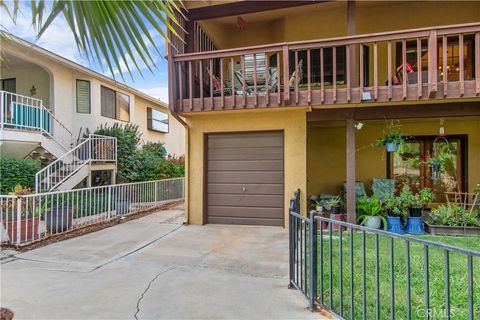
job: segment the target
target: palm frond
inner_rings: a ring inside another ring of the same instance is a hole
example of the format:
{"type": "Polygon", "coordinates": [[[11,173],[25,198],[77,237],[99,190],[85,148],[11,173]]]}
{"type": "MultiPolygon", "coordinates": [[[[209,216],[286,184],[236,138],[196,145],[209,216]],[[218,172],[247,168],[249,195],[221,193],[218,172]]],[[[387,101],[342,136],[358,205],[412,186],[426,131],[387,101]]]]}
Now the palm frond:
{"type": "MultiPolygon", "coordinates": [[[[181,10],[182,4],[177,0],[123,1],[71,1],[55,0],[46,7],[45,0],[31,0],[32,24],[37,29],[39,38],[43,34],[59,15],[63,15],[72,32],[79,51],[90,60],[94,60],[101,65],[106,65],[113,77],[117,72],[123,77],[123,71],[127,71],[131,75],[134,68],[142,75],[141,68],[142,63],[150,72],[155,65],[156,60],[152,50],[158,55],[162,54],[159,49],[159,41],[155,39],[155,34],[161,35],[165,39],[166,43],[170,43],[169,34],[173,37],[178,37],[177,29],[181,27],[176,14],[182,14],[181,10]]],[[[18,8],[17,4],[12,15],[16,15],[18,8]]],[[[0,6],[4,8],[4,2],[1,0],[0,6]]]]}

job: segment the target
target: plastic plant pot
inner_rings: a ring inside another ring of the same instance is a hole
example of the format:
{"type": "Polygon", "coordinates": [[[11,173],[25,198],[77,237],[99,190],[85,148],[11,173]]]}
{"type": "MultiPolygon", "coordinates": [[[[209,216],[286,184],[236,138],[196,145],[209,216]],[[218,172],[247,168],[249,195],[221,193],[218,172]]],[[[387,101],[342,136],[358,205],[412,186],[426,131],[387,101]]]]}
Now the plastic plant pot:
{"type": "Polygon", "coordinates": [[[380,216],[366,216],[365,219],[364,226],[368,228],[377,229],[379,229],[381,225],[381,220],[380,216]]]}
{"type": "Polygon", "coordinates": [[[421,217],[408,217],[407,220],[405,233],[406,232],[407,234],[422,235],[426,234],[423,221],[421,217]]]}
{"type": "Polygon", "coordinates": [[[390,232],[398,234],[403,234],[405,233],[400,217],[392,216],[387,216],[387,231],[390,232]]]}
{"type": "Polygon", "coordinates": [[[386,151],[389,152],[396,152],[398,149],[398,144],[394,143],[387,143],[386,146],[386,151]]]}
{"type": "Polygon", "coordinates": [[[420,217],[422,216],[423,208],[424,207],[412,207],[409,209],[410,213],[410,217],[420,217]]]}

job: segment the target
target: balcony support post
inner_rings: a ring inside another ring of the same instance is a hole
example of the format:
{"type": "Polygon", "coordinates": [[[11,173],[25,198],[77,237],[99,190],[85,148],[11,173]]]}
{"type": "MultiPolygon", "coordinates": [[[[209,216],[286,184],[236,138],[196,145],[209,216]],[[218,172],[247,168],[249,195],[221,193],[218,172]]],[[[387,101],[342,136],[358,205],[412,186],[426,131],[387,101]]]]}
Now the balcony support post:
{"type": "Polygon", "coordinates": [[[289,101],[290,97],[289,76],[289,50],[288,45],[284,45],[283,48],[283,75],[284,81],[283,79],[284,95],[284,99],[285,101],[289,101]]]}
{"type": "Polygon", "coordinates": [[[346,119],[346,199],[347,221],[350,223],[356,223],[356,196],[355,187],[356,175],[355,152],[356,148],[355,133],[355,121],[353,117],[346,119]]]}

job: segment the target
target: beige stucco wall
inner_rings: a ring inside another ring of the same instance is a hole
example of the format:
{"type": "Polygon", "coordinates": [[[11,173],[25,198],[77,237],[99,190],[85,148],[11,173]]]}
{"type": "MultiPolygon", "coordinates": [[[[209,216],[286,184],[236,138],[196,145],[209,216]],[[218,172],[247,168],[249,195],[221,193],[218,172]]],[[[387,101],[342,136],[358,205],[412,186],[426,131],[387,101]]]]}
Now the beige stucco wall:
{"type": "Polygon", "coordinates": [[[16,86],[17,94],[34,97],[34,98],[43,100],[46,106],[50,106],[49,99],[50,94],[49,89],[49,74],[43,69],[41,67],[32,65],[24,67],[9,67],[8,62],[6,62],[1,64],[0,73],[0,79],[5,79],[16,78],[16,86]],[[30,91],[33,86],[36,88],[36,94],[32,96],[30,91]]]}
{"type": "Polygon", "coordinates": [[[273,131],[274,130],[284,130],[284,162],[285,171],[284,180],[285,208],[285,223],[288,224],[288,208],[290,199],[297,188],[301,189],[302,204],[305,203],[306,177],[306,109],[302,108],[288,109],[279,109],[274,110],[248,110],[213,112],[188,116],[186,120],[190,128],[187,173],[188,181],[187,188],[188,192],[187,211],[188,222],[192,224],[203,224],[204,188],[204,140],[205,134],[219,132],[273,131]]]}
{"type": "MultiPolygon", "coordinates": [[[[346,158],[345,153],[346,143],[345,122],[325,122],[310,125],[308,129],[307,146],[307,187],[309,195],[314,194],[327,193],[338,194],[341,186],[346,176],[346,158]]],[[[385,121],[361,121],[365,124],[362,130],[356,131],[356,180],[364,182],[368,189],[373,178],[385,178],[387,173],[387,161],[384,149],[371,146],[379,138],[383,136],[386,125],[385,121]]],[[[468,164],[467,175],[469,192],[473,190],[476,183],[480,182],[480,117],[466,117],[462,118],[445,118],[445,132],[449,135],[468,135],[468,164]]],[[[402,133],[413,136],[417,135],[434,136],[438,133],[440,118],[424,119],[400,120],[402,133]]]]}
{"type": "MultiPolygon", "coordinates": [[[[116,122],[124,124],[125,122],[101,116],[101,85],[130,96],[130,122],[138,124],[143,135],[143,141],[164,142],[169,153],[183,156],[185,143],[183,126],[170,115],[170,133],[163,133],[147,130],[147,107],[151,107],[170,114],[167,104],[155,101],[157,99],[148,100],[136,94],[125,86],[117,85],[112,81],[108,81],[99,76],[73,68],[53,58],[40,54],[32,49],[26,49],[12,43],[2,43],[1,53],[5,52],[27,62],[28,67],[24,69],[15,67],[8,69],[8,77],[17,77],[17,88],[19,94],[30,95],[29,90],[33,82],[38,89],[39,87],[37,98],[47,96],[44,102],[45,106],[53,110],[56,118],[61,122],[73,133],[74,141],[88,128],[92,132],[98,125],[107,123],[111,125],[116,122]],[[90,81],[91,87],[91,110],[89,114],[77,113],[76,106],[76,79],[90,81]],[[45,94],[49,91],[49,95],[45,94]]],[[[2,66],[2,72],[8,68],[2,66]]],[[[3,73],[1,78],[6,78],[3,73]]]]}

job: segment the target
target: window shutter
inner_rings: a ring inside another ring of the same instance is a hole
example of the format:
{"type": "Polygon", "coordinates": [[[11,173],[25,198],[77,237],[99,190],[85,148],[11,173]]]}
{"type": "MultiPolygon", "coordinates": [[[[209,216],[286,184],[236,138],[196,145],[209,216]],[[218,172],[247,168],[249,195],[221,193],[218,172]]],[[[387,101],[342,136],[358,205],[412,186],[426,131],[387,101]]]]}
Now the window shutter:
{"type": "Polygon", "coordinates": [[[77,104],[77,112],[80,113],[90,113],[90,83],[89,81],[81,80],[77,80],[76,92],[77,104]]]}

